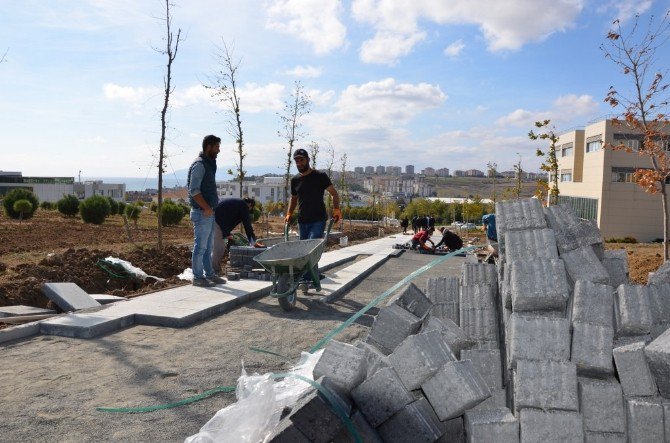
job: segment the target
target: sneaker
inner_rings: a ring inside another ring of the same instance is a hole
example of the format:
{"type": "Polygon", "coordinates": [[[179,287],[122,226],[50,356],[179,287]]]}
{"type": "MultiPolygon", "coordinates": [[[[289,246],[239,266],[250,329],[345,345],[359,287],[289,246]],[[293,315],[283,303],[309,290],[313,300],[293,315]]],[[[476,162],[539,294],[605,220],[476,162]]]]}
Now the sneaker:
{"type": "Polygon", "coordinates": [[[216,286],[216,283],[212,282],[207,279],[203,278],[194,278],[192,284],[193,286],[202,287],[211,287],[216,286]]]}
{"type": "Polygon", "coordinates": [[[213,283],[215,284],[213,285],[224,284],[225,284],[227,280],[217,275],[213,275],[215,276],[207,277],[206,278],[206,279],[213,283]]]}

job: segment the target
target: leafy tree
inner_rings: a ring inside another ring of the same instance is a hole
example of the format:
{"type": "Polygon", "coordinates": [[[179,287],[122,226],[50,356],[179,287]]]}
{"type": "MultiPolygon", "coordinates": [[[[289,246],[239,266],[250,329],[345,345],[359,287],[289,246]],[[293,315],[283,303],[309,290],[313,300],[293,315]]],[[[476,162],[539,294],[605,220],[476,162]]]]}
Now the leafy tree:
{"type": "Polygon", "coordinates": [[[22,222],[24,214],[33,212],[33,207],[32,203],[28,200],[24,199],[21,199],[14,202],[13,206],[13,210],[19,214],[19,218],[20,222],[22,222]]]}
{"type": "Polygon", "coordinates": [[[138,204],[139,202],[134,203],[126,204],[124,211],[124,215],[129,219],[133,221],[136,229],[138,226],[138,221],[140,217],[142,210],[142,205],[138,204]]]}
{"type": "MultiPolygon", "coordinates": [[[[536,156],[544,158],[543,162],[539,168],[548,173],[552,182],[549,192],[549,205],[554,205],[558,203],[558,197],[559,193],[558,184],[558,162],[556,152],[556,144],[559,138],[555,133],[555,129],[548,118],[545,120],[535,122],[535,126],[540,132],[536,133],[532,130],[528,133],[530,140],[549,140],[549,146],[546,151],[538,148],[536,152],[536,156]]],[[[521,179],[519,170],[519,181],[521,179]]]]}
{"type": "MultiPolygon", "coordinates": [[[[638,15],[629,30],[624,31],[619,20],[613,22],[614,28],[607,33],[606,43],[600,46],[607,59],[611,60],[624,75],[630,88],[618,89],[611,85],[605,100],[611,107],[620,111],[619,117],[613,120],[614,124],[624,125],[642,135],[643,139],[637,154],[648,159],[650,167],[637,169],[634,174],[634,179],[647,193],[660,195],[663,217],[664,262],[670,260],[670,250],[669,237],[670,233],[667,182],[670,177],[670,156],[668,156],[668,127],[669,121],[668,110],[669,102],[668,89],[670,85],[665,79],[668,70],[657,65],[667,62],[664,56],[659,57],[657,53],[668,41],[670,28],[669,11],[658,23],[652,15],[645,31],[640,26],[638,15]]],[[[632,152],[628,146],[605,144],[608,148],[632,152]]]]}
{"type": "Polygon", "coordinates": [[[279,114],[281,128],[278,132],[278,136],[283,138],[287,143],[286,149],[287,157],[286,167],[284,176],[285,180],[284,193],[284,206],[288,208],[289,188],[289,184],[291,176],[290,171],[292,163],[293,150],[295,142],[305,135],[300,132],[302,125],[301,119],[310,112],[311,100],[307,94],[304,87],[300,81],[295,81],[294,88],[290,100],[285,101],[283,111],[279,114]]]}
{"type": "Polygon", "coordinates": [[[118,202],[111,197],[107,197],[108,201],[110,205],[110,214],[108,215],[116,215],[118,212],[118,202]]]}
{"type": "Polygon", "coordinates": [[[79,211],[79,206],[80,202],[78,198],[74,195],[64,195],[56,204],[59,212],[66,216],[72,217],[76,215],[79,211]]]}
{"type": "Polygon", "coordinates": [[[3,201],[3,205],[7,216],[13,219],[27,219],[32,217],[35,211],[39,206],[39,202],[36,196],[31,191],[24,189],[14,189],[6,195],[3,201]],[[28,200],[32,206],[31,210],[21,213],[15,211],[13,207],[15,202],[19,200],[28,200]]]}
{"type": "Polygon", "coordinates": [[[120,215],[124,215],[125,211],[126,203],[124,202],[118,202],[118,207],[117,214],[120,215]]]}
{"type": "Polygon", "coordinates": [[[111,209],[107,198],[98,195],[94,195],[81,202],[79,206],[79,212],[82,219],[85,223],[90,223],[98,225],[103,223],[109,214],[111,209]]]}
{"type": "Polygon", "coordinates": [[[228,173],[232,175],[240,184],[239,197],[243,198],[243,183],[246,173],[243,167],[243,162],[246,155],[244,151],[244,143],[240,109],[240,98],[237,86],[237,73],[242,59],[234,60],[233,53],[234,48],[229,48],[225,41],[223,41],[223,47],[218,47],[216,57],[219,69],[213,77],[212,81],[213,85],[203,85],[212,91],[212,96],[222,102],[226,109],[227,117],[226,121],[227,125],[227,132],[235,139],[236,143],[235,153],[237,154],[236,167],[235,171],[229,168],[228,173]]]}

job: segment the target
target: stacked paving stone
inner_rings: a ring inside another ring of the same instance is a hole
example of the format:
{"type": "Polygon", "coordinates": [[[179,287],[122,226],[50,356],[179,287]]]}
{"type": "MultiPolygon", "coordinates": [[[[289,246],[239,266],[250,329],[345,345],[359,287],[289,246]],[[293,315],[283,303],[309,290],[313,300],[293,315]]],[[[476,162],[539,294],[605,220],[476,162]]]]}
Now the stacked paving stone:
{"type": "Polygon", "coordinates": [[[380,310],[366,339],[353,345],[331,341],[313,373],[333,401],[314,391],[304,398],[286,415],[270,441],[352,441],[340,416],[346,414],[364,441],[410,442],[573,442],[670,441],[670,272],[661,272],[646,286],[629,284],[626,255],[620,251],[605,251],[595,224],[577,218],[569,208],[560,205],[544,209],[535,198],[497,203],[496,208],[501,253],[497,265],[464,262],[461,276],[428,279],[425,292],[411,284],[380,310]]]}

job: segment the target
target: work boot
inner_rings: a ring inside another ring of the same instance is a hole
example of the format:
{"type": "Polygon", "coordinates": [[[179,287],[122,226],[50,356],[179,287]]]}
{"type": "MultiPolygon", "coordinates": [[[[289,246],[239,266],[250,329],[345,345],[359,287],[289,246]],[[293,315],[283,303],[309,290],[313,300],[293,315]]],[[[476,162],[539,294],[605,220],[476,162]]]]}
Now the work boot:
{"type": "Polygon", "coordinates": [[[205,278],[194,278],[192,284],[193,286],[202,287],[213,287],[217,284],[205,278]]]}
{"type": "Polygon", "coordinates": [[[207,277],[205,278],[216,285],[221,284],[225,284],[227,280],[217,275],[212,275],[214,276],[207,277]]]}

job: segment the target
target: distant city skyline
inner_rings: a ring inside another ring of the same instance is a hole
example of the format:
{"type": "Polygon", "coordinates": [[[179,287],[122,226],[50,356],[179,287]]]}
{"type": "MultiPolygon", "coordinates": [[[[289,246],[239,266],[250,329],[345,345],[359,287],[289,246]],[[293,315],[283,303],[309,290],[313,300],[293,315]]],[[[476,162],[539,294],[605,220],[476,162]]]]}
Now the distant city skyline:
{"type": "MultiPolygon", "coordinates": [[[[223,109],[203,86],[217,68],[213,55],[223,39],[234,48],[234,57],[243,59],[238,72],[247,167],[280,173],[285,160],[285,141],[277,136],[280,112],[297,79],[304,84],[313,104],[303,123],[296,147],[306,147],[312,140],[321,146],[319,168],[332,147],[336,166],[345,152],[350,165],[414,165],[417,172],[427,167],[485,170],[486,162],[497,162],[499,170],[510,170],[520,157],[525,170],[537,170],[540,161],[527,134],[534,121],[550,117],[559,130],[583,124],[611,112],[603,100],[611,84],[621,90],[628,86],[622,76],[598,49],[615,17],[628,27],[634,14],[641,13],[644,24],[651,14],[662,15],[669,4],[658,1],[611,0],[596,2],[577,0],[411,2],[396,0],[317,0],[306,2],[280,0],[219,1],[195,0],[175,3],[172,27],[182,29],[185,36],[175,60],[167,145],[167,174],[187,168],[200,149],[202,137],[213,132],[223,138],[218,164],[221,172],[234,167],[234,138],[227,134],[223,109]]],[[[0,112],[3,124],[0,133],[0,167],[33,176],[76,175],[80,169],[88,176],[137,177],[157,176],[156,155],[160,134],[158,111],[161,106],[165,58],[153,49],[163,45],[162,2],[56,0],[49,2],[4,2],[0,23],[0,54],[7,52],[6,61],[0,64],[0,112]]],[[[668,60],[668,45],[657,56],[668,60]]]]}

